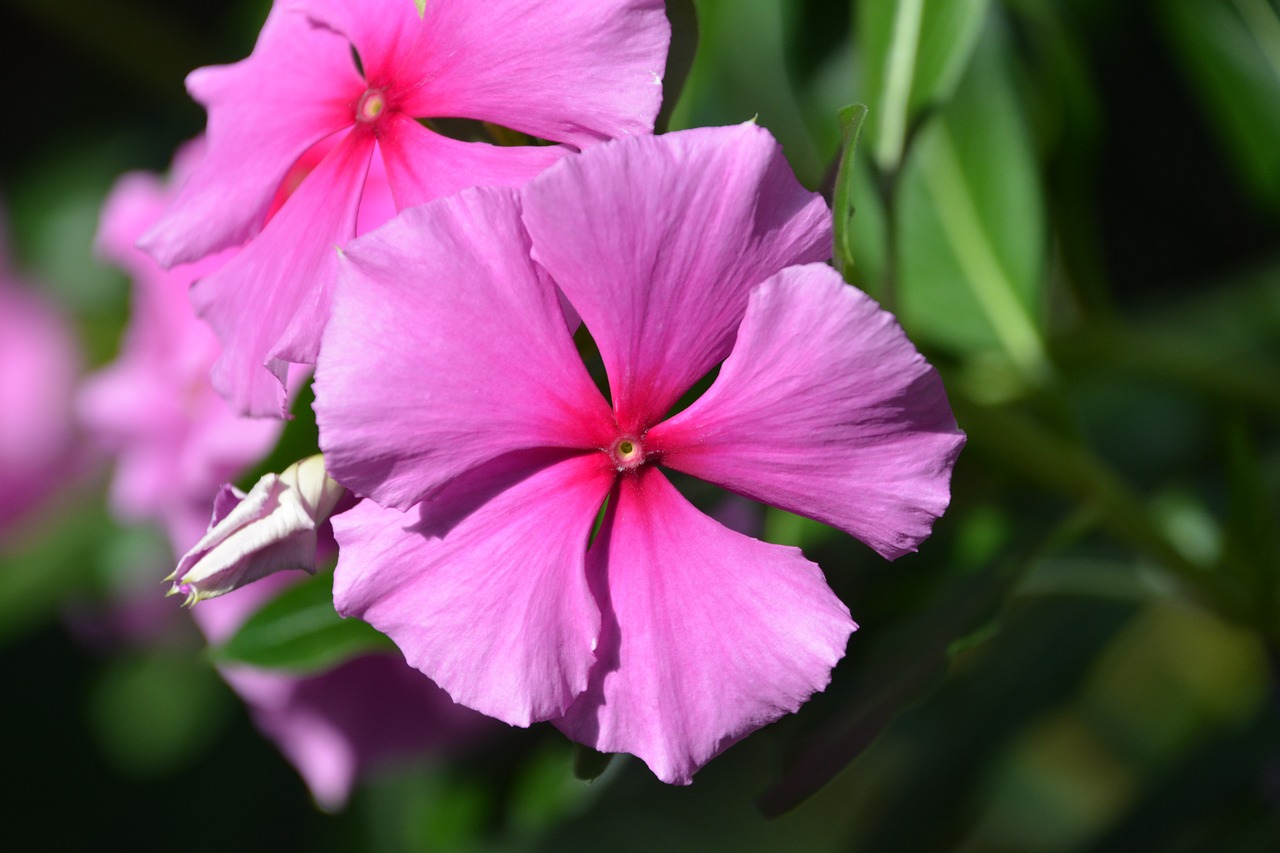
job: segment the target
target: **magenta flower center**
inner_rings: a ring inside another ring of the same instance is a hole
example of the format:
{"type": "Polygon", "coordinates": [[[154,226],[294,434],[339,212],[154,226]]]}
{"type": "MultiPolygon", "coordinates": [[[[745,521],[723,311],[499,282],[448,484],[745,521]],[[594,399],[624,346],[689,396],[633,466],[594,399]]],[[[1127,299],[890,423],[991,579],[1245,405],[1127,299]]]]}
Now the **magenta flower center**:
{"type": "Polygon", "coordinates": [[[641,466],[646,460],[646,454],[639,438],[625,435],[616,440],[607,451],[614,465],[619,472],[633,470],[641,466]]]}
{"type": "Polygon", "coordinates": [[[387,102],[385,93],[381,89],[371,88],[361,96],[356,108],[355,117],[358,122],[369,123],[376,121],[386,108],[387,102]]]}

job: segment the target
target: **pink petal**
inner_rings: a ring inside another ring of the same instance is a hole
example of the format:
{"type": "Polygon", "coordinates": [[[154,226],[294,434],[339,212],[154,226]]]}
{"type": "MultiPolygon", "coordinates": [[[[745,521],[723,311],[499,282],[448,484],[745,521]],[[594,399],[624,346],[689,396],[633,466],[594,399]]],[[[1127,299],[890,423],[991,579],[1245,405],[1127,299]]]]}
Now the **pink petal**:
{"type": "Polygon", "coordinates": [[[365,78],[371,86],[383,86],[411,62],[413,51],[425,34],[426,28],[414,2],[387,2],[383,0],[290,0],[291,9],[340,35],[351,44],[359,55],[365,78]]]}
{"type": "Polygon", "coordinates": [[[661,86],[670,29],[660,0],[429,0],[421,22],[412,4],[402,3],[398,10],[382,9],[372,15],[363,0],[303,0],[307,13],[349,36],[362,57],[370,85],[388,88],[393,94],[393,106],[412,116],[469,118],[494,122],[546,139],[581,146],[613,136],[649,133],[661,101],[661,86]]]}
{"type": "Polygon", "coordinates": [[[522,193],[535,260],[545,266],[582,317],[602,351],[620,427],[641,432],[661,418],[683,393],[728,353],[751,288],[788,264],[825,259],[830,254],[830,216],[822,198],[799,187],[777,143],[764,129],[750,124],[616,141],[565,160],[531,182],[522,193]]]}
{"type": "Polygon", "coordinates": [[[387,225],[352,242],[343,253],[335,302],[317,369],[315,407],[327,466],[340,483],[387,506],[408,508],[454,477],[509,452],[541,447],[600,448],[613,438],[611,415],[576,352],[563,318],[554,286],[530,259],[514,191],[487,187],[408,210],[387,225]]]}
{"type": "Polygon", "coordinates": [[[328,312],[338,247],[354,235],[361,191],[375,143],[372,135],[354,131],[335,147],[271,221],[270,226],[218,272],[196,283],[190,295],[199,313],[215,330],[225,349],[212,370],[213,385],[237,411],[259,416],[281,416],[284,411],[288,362],[312,363],[328,312]]]}
{"type": "Polygon", "coordinates": [[[855,627],[846,608],[826,585],[819,567],[805,560],[798,549],[766,544],[726,529],[690,505],[651,465],[621,480],[605,522],[588,557],[592,586],[602,611],[601,640],[589,687],[556,724],[570,737],[605,752],[630,752],[642,758],[661,780],[687,785],[694,771],[736,740],[799,707],[812,693],[823,690],[855,627]]]}
{"type": "Polygon", "coordinates": [[[441,537],[434,523],[420,521],[420,516],[381,508],[367,500],[332,520],[341,555],[335,576],[334,598],[340,614],[363,618],[393,639],[410,662],[451,694],[456,701],[517,726],[559,715],[586,686],[599,624],[599,613],[588,587],[584,565],[588,535],[614,476],[601,454],[569,457],[537,471],[489,500],[441,537]]]}
{"type": "Polygon", "coordinates": [[[733,350],[712,387],[688,409],[649,432],[645,446],[661,454],[663,465],[718,484],[746,496],[807,516],[847,531],[891,559],[916,549],[948,504],[951,468],[963,444],[937,373],[913,347],[894,318],[863,293],[844,284],[837,273],[823,264],[785,270],[754,291],[733,350]]]}
{"type": "Polygon", "coordinates": [[[354,65],[346,39],[313,25],[306,17],[290,12],[284,3],[274,4],[251,56],[235,65],[200,68],[187,77],[188,90],[209,112],[207,153],[178,195],[167,215],[142,238],[140,245],[166,267],[245,241],[258,232],[278,187],[295,161],[317,141],[354,123],[354,106],[365,87],[354,65]]]}
{"type": "Polygon", "coordinates": [[[434,133],[402,113],[389,117],[380,130],[380,145],[397,206],[400,210],[453,194],[470,186],[519,186],[571,151],[563,146],[502,147],[476,142],[462,142],[434,133]]]}

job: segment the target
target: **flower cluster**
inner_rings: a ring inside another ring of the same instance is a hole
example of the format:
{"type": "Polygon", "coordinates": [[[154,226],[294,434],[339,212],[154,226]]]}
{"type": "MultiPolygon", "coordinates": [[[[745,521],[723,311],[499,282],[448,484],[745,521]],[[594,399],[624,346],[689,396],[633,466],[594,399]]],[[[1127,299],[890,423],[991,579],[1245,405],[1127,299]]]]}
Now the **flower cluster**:
{"type": "Polygon", "coordinates": [[[677,472],[848,532],[890,560],[916,548],[948,504],[950,471],[963,443],[939,379],[892,318],[830,268],[831,214],[820,196],[802,189],[770,133],[753,124],[652,136],[669,31],[660,0],[347,0],[277,0],[251,57],[236,65],[193,72],[188,88],[209,110],[208,149],[165,216],[140,241],[164,265],[199,259],[241,242],[245,248],[193,286],[192,302],[223,343],[212,383],[240,413],[281,414],[289,363],[316,364],[315,409],[323,454],[240,495],[178,567],[174,586],[194,600],[218,595],[283,567],[313,568],[316,532],[346,489],[361,500],[331,519],[340,550],[333,583],[337,611],[372,623],[454,701],[516,726],[549,720],[572,739],[602,751],[638,754],[663,781],[685,783],[712,756],[824,689],[856,626],[818,567],[798,551],[735,532],[693,507],[664,472],[677,472]],[[443,136],[433,119],[486,121],[552,144],[505,147],[443,136]],[[589,335],[599,353],[607,387],[598,387],[575,342],[589,335]]]}

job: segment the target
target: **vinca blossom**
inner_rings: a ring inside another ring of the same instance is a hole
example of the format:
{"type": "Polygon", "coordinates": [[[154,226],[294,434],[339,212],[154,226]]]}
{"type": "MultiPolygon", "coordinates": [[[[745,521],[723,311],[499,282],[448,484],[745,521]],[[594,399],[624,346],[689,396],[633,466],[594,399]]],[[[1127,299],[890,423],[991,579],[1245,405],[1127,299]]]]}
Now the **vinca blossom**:
{"type": "Polygon", "coordinates": [[[0,535],[21,520],[69,481],[83,467],[71,418],[73,393],[80,367],[80,353],[71,326],[57,307],[10,269],[3,225],[0,221],[0,535]]]}
{"type": "Polygon", "coordinates": [[[823,263],[831,246],[830,214],[821,198],[800,188],[770,134],[749,124],[609,142],[558,163],[520,189],[479,188],[405,212],[347,247],[317,369],[316,407],[326,463],[335,479],[368,499],[332,520],[341,551],[333,589],[339,612],[367,620],[398,643],[406,658],[463,704],[518,726],[549,719],[571,738],[602,751],[634,753],[665,781],[680,783],[735,740],[795,709],[826,685],[855,625],[821,573],[801,552],[735,533],[690,505],[660,469],[682,472],[847,531],[890,559],[917,548],[949,501],[950,470],[963,442],[936,372],[911,345],[894,319],[823,263]],[[594,337],[608,375],[609,401],[594,385],[577,351],[559,299],[562,292],[594,337]],[[672,415],[673,405],[719,364],[718,377],[696,401],[672,415]]]}
{"type": "Polygon", "coordinates": [[[90,437],[116,458],[110,496],[113,513],[126,522],[161,521],[175,550],[182,551],[203,532],[220,485],[264,457],[280,436],[281,423],[238,417],[209,385],[208,374],[221,349],[214,335],[196,316],[187,297],[191,282],[217,271],[237,253],[233,248],[166,272],[133,244],[156,222],[182,182],[202,156],[203,142],[198,140],[185,146],[175,157],[172,178],[137,171],[120,177],[103,205],[96,244],[98,254],[129,274],[132,284],[131,314],[118,357],[83,383],[76,400],[79,417],[90,437]]]}
{"type": "Polygon", "coordinates": [[[208,152],[165,216],[140,242],[165,267],[250,241],[235,259],[197,284],[191,294],[200,314],[215,330],[225,350],[212,371],[213,384],[239,411],[255,415],[281,415],[288,363],[313,363],[330,304],[336,245],[386,220],[364,217],[359,208],[370,171],[384,174],[398,210],[472,186],[519,184],[571,151],[611,137],[650,132],[659,104],[669,29],[662,0],[431,0],[420,14],[413,0],[276,0],[251,56],[235,65],[197,69],[188,78],[188,89],[209,110],[208,152]],[[424,118],[462,118],[491,122],[563,145],[504,147],[447,138],[418,122],[424,118]],[[317,167],[306,176],[270,220],[266,218],[293,164],[321,143],[330,148],[317,167]]]}

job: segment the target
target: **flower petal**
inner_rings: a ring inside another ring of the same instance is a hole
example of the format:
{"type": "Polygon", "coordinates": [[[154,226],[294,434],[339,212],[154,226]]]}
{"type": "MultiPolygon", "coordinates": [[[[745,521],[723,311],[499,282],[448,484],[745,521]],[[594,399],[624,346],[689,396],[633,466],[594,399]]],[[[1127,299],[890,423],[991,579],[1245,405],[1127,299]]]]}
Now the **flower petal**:
{"type": "Polygon", "coordinates": [[[937,373],[914,348],[893,317],[823,264],[785,270],[755,290],[732,352],[712,387],[686,410],[649,432],[645,446],[662,455],[662,464],[847,531],[891,559],[916,549],[948,504],[950,472],[963,443],[937,373]]]}
{"type": "Polygon", "coordinates": [[[397,207],[401,210],[453,194],[470,186],[519,186],[572,150],[561,146],[502,147],[478,142],[463,142],[434,133],[402,113],[388,118],[381,131],[380,144],[397,207]]]}
{"type": "Polygon", "coordinates": [[[595,338],[605,362],[620,427],[641,432],[656,422],[687,389],[728,353],[751,288],[788,264],[825,259],[830,254],[830,214],[821,198],[800,188],[774,139],[762,128],[749,124],[616,141],[560,162],[521,191],[535,259],[549,270],[595,338]]]}
{"type": "Polygon", "coordinates": [[[583,561],[592,524],[614,477],[601,454],[576,455],[540,469],[484,504],[441,537],[416,514],[383,509],[367,500],[332,520],[341,553],[335,576],[334,598],[340,614],[365,619],[396,642],[408,662],[428,675],[458,702],[517,726],[559,715],[586,686],[599,626],[599,613],[587,584],[583,561]]]}
{"type": "Polygon", "coordinates": [[[191,296],[198,312],[215,330],[225,349],[210,373],[214,386],[237,411],[260,416],[280,416],[284,412],[287,362],[312,363],[328,313],[337,261],[337,247],[354,235],[361,190],[375,144],[371,134],[352,132],[332,150],[271,221],[270,226],[218,272],[194,284],[191,296]]]}
{"type": "Polygon", "coordinates": [[[274,4],[251,56],[234,65],[200,68],[190,74],[186,83],[193,97],[209,109],[207,152],[165,216],[142,239],[139,244],[165,267],[243,242],[258,232],[276,191],[293,163],[317,141],[354,123],[354,105],[365,86],[354,65],[346,39],[314,25],[303,16],[289,11],[284,3],[274,4]]]}
{"type": "Polygon", "coordinates": [[[360,53],[371,85],[391,87],[397,108],[412,116],[468,118],[494,122],[546,139],[581,146],[613,136],[649,133],[661,101],[661,84],[670,32],[662,0],[429,0],[421,22],[412,6],[403,2],[399,11],[382,10],[371,15],[361,0],[305,0],[307,13],[349,36],[360,53]]]}
{"type": "Polygon", "coordinates": [[[515,194],[510,190],[484,187],[408,210],[382,228],[353,241],[343,253],[336,298],[317,369],[315,407],[327,466],[339,482],[385,506],[409,508],[454,477],[512,451],[541,447],[602,448],[611,438],[612,419],[575,350],[552,283],[531,260],[515,194]]]}
{"type": "Polygon", "coordinates": [[[592,586],[602,611],[601,640],[589,688],[555,724],[572,738],[602,751],[624,751],[640,756],[663,781],[686,784],[698,768],[742,736],[798,708],[813,693],[824,688],[855,626],[846,608],[828,588],[818,567],[804,559],[798,549],[766,544],[726,529],[690,505],[656,468],[649,467],[622,481],[588,558],[592,586]]]}

